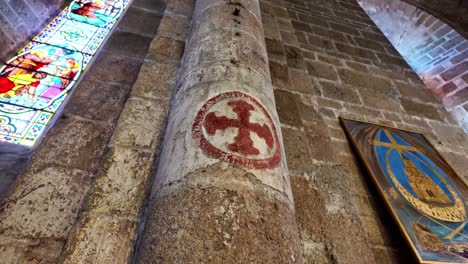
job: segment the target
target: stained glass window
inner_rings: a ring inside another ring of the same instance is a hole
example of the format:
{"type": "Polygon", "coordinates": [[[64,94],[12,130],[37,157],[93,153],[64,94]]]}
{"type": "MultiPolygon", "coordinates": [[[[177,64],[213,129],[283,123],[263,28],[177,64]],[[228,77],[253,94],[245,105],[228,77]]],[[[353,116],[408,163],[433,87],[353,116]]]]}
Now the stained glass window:
{"type": "Polygon", "coordinates": [[[29,146],[33,146],[68,95],[102,43],[122,13],[128,5],[130,0],[74,0],[23,48],[0,69],[0,141],[29,146]]]}

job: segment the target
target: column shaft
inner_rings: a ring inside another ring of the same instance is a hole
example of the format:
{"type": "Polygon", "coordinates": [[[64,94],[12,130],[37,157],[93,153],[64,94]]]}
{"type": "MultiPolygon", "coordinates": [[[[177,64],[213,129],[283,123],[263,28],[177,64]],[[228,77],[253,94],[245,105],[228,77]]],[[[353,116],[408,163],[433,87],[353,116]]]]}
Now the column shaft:
{"type": "Polygon", "coordinates": [[[173,97],[167,128],[138,255],[138,263],[166,262],[171,263],[201,262],[274,263],[301,262],[300,244],[294,216],[294,208],[278,117],[276,111],[267,58],[258,0],[197,0],[191,30],[173,97]]]}

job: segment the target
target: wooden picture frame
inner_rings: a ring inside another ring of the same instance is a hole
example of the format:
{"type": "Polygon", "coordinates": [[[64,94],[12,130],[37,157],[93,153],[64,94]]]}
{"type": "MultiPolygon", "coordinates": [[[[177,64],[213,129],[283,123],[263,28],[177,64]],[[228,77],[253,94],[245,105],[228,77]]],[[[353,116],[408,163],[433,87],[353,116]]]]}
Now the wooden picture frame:
{"type": "Polygon", "coordinates": [[[468,263],[468,226],[467,207],[468,189],[466,183],[440,154],[424,135],[416,132],[368,122],[340,117],[340,122],[355,151],[359,157],[373,181],[404,236],[420,263],[428,264],[455,263],[468,263]]]}

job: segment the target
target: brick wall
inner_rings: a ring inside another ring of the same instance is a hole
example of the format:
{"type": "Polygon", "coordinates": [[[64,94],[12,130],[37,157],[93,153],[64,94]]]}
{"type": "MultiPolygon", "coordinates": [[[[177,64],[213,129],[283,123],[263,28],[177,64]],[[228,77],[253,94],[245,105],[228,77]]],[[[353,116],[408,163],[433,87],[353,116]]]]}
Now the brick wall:
{"type": "Polygon", "coordinates": [[[463,128],[468,132],[468,81],[468,40],[444,23],[428,13],[402,1],[386,0],[363,0],[359,2],[400,53],[421,78],[434,95],[446,108],[463,128]]]}
{"type": "Polygon", "coordinates": [[[64,4],[70,2],[63,0],[0,0],[0,24],[2,25],[0,29],[0,60],[4,61],[22,45],[43,28],[46,23],[61,10],[64,4]]]}
{"type": "Polygon", "coordinates": [[[456,1],[450,0],[402,0],[421,9],[445,22],[456,30],[466,38],[468,37],[468,16],[465,15],[468,13],[468,2],[463,0],[456,1]]]}
{"type": "Polygon", "coordinates": [[[376,192],[376,188],[362,171],[338,122],[338,116],[351,117],[423,132],[461,174],[468,178],[467,139],[463,131],[434,97],[370,18],[354,0],[316,1],[296,0],[262,0],[262,15],[270,64],[270,68],[282,130],[293,190],[297,220],[301,236],[305,260],[310,263],[412,263],[412,255],[376,192]]]}

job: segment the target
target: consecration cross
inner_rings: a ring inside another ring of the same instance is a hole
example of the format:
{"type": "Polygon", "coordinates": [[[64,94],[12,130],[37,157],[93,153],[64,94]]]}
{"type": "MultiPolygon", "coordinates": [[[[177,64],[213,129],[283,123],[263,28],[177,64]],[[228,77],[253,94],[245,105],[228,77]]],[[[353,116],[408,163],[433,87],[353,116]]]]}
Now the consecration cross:
{"type": "Polygon", "coordinates": [[[261,125],[257,123],[251,123],[250,120],[251,111],[255,109],[252,105],[242,100],[228,102],[228,104],[237,115],[237,119],[231,119],[225,116],[218,117],[213,111],[206,115],[203,125],[206,131],[210,135],[214,135],[217,130],[225,130],[231,127],[238,128],[238,132],[234,139],[234,143],[228,145],[229,150],[244,155],[259,155],[260,151],[255,147],[250,135],[250,132],[254,132],[261,138],[263,138],[270,149],[273,147],[274,141],[272,133],[266,124],[261,125]]]}

